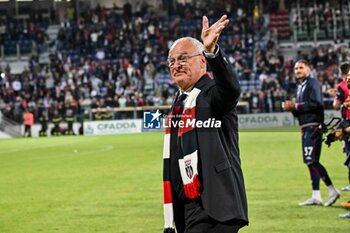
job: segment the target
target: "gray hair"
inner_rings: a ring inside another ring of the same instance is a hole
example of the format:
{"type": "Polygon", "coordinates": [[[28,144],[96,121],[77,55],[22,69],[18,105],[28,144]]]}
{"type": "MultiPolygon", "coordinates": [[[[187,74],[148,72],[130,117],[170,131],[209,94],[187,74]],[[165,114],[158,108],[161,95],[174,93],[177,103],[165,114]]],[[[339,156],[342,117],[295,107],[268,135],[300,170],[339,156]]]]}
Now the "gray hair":
{"type": "Polygon", "coordinates": [[[169,51],[173,49],[177,44],[181,42],[186,41],[190,42],[194,47],[195,48],[197,53],[202,53],[204,51],[204,47],[202,43],[198,40],[192,37],[184,37],[177,39],[171,46],[169,51]]]}

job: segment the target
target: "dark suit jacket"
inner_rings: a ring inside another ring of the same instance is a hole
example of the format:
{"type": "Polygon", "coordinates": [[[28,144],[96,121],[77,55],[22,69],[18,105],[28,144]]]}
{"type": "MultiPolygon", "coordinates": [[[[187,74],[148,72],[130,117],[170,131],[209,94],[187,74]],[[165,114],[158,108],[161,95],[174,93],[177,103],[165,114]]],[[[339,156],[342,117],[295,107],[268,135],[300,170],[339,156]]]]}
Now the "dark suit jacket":
{"type": "Polygon", "coordinates": [[[198,141],[199,161],[199,167],[198,167],[202,188],[201,198],[204,209],[209,216],[216,220],[221,222],[234,219],[238,221],[244,225],[248,224],[247,203],[245,191],[244,182],[241,166],[238,141],[238,130],[237,115],[235,110],[240,94],[240,89],[238,80],[230,64],[220,51],[216,58],[206,58],[215,78],[213,79],[206,74],[200,79],[195,86],[201,88],[201,93],[198,95],[196,105],[197,112],[196,119],[205,121],[209,118],[214,118],[222,121],[221,128],[210,129],[198,128],[196,129],[198,141]]]}
{"type": "Polygon", "coordinates": [[[323,123],[324,119],[324,111],[321,86],[318,80],[309,76],[305,80],[304,86],[300,84],[298,86],[296,96],[297,97],[296,101],[297,109],[292,112],[295,117],[297,117],[300,125],[304,125],[310,123],[323,123]]]}

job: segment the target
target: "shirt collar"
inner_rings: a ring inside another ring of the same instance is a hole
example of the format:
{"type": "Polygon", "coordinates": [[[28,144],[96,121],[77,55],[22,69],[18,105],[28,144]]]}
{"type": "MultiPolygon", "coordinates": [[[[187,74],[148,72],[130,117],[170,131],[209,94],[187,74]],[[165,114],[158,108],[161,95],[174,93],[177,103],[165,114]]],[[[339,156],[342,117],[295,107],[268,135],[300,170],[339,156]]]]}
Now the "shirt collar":
{"type": "Polygon", "coordinates": [[[308,76],[300,85],[303,86],[301,87],[305,86],[305,85],[307,82],[309,78],[308,76]]]}
{"type": "Polygon", "coordinates": [[[192,86],[185,91],[182,91],[180,88],[179,91],[180,95],[183,94],[189,95],[192,90],[194,86],[192,86]]]}

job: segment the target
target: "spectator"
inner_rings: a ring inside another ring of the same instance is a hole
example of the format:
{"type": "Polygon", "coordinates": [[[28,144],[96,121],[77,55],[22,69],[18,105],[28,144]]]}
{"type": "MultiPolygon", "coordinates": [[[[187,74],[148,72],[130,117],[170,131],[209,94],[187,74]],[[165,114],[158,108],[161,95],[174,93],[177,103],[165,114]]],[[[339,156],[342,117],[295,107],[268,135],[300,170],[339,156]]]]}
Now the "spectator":
{"type": "Polygon", "coordinates": [[[31,137],[32,134],[31,129],[31,128],[34,123],[34,116],[30,111],[26,110],[25,114],[23,116],[24,124],[25,128],[24,137],[31,137]]]}

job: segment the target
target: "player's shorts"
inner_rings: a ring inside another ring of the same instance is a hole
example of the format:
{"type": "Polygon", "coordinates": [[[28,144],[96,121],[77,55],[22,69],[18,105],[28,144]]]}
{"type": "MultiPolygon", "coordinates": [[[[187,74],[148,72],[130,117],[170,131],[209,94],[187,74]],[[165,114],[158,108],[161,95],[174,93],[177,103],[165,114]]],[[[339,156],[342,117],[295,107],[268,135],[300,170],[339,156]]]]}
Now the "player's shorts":
{"type": "Polygon", "coordinates": [[[319,127],[315,125],[316,126],[308,126],[304,127],[301,129],[302,137],[302,148],[303,160],[305,164],[310,164],[315,162],[319,162],[321,152],[322,142],[322,133],[315,130],[319,127]],[[312,137],[311,139],[311,135],[313,135],[312,137]]]}

